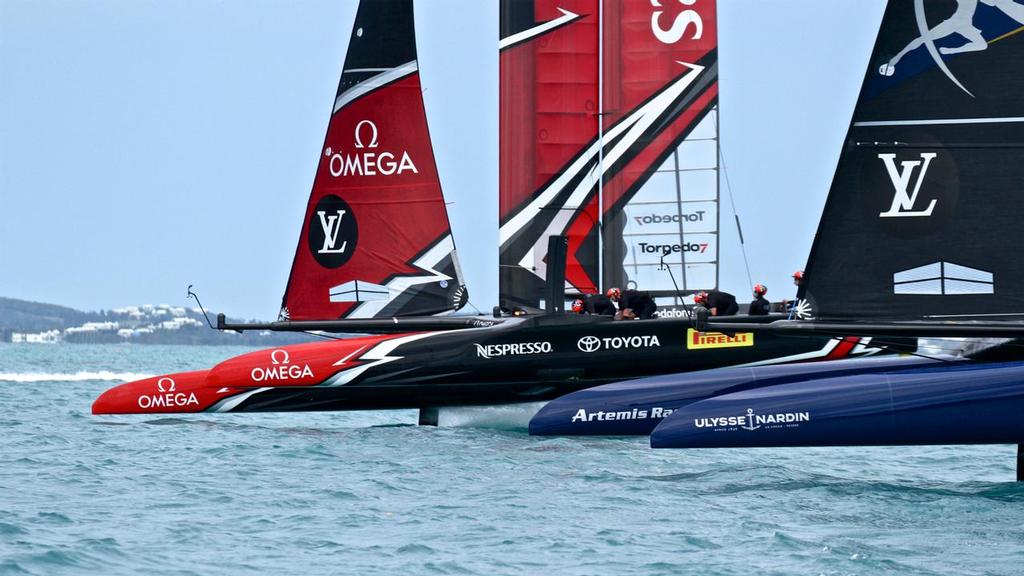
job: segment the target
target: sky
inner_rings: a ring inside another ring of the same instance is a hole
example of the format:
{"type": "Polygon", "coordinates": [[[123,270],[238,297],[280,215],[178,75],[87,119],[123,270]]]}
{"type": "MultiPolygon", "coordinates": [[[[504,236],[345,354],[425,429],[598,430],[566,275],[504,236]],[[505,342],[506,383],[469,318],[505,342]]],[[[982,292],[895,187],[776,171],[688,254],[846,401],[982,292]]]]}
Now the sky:
{"type": "MultiPolygon", "coordinates": [[[[93,310],[142,303],[186,305],[186,286],[193,283],[206,307],[244,318],[275,318],[286,283],[356,8],[355,0],[148,0],[92,1],[0,0],[0,295],[93,310]]],[[[791,272],[804,267],[884,7],[883,0],[719,0],[721,146],[727,178],[723,174],[720,287],[745,298],[749,284],[730,205],[729,188],[741,221],[753,281],[767,284],[772,299],[792,296],[791,272]]],[[[497,302],[497,0],[420,0],[416,6],[417,37],[424,98],[439,171],[472,304],[486,312],[497,302]]]]}

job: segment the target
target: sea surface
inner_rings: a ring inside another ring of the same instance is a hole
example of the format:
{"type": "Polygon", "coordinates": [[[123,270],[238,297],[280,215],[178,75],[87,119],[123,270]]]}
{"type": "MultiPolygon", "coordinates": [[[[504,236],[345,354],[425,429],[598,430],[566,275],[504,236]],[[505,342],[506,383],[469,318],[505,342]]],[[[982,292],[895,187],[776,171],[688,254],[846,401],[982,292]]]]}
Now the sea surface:
{"type": "Polygon", "coordinates": [[[495,409],[454,409],[441,413],[441,427],[417,427],[413,411],[338,413],[95,417],[89,405],[100,392],[126,379],[209,366],[248,349],[235,347],[0,344],[0,574],[270,574],[731,574],[745,576],[771,574],[1024,574],[1024,487],[1014,482],[1014,446],[961,447],[652,451],[646,438],[531,438],[525,424],[536,406],[495,409]]]}

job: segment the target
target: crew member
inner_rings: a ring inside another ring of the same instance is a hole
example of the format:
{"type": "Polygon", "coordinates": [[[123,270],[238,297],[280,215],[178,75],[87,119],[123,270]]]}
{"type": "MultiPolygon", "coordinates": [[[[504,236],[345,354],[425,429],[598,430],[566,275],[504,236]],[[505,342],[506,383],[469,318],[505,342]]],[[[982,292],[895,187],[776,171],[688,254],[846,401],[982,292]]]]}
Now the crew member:
{"type": "Polygon", "coordinates": [[[616,317],[620,319],[651,319],[656,311],[657,306],[654,300],[649,293],[630,289],[623,291],[616,287],[608,289],[606,294],[608,298],[618,304],[619,313],[616,317]]]}
{"type": "Polygon", "coordinates": [[[713,291],[711,292],[699,292],[694,297],[695,303],[700,304],[708,308],[712,316],[728,316],[737,315],[739,308],[734,295],[721,291],[713,291]]]}
{"type": "Polygon", "coordinates": [[[770,311],[770,302],[764,297],[768,289],[762,284],[755,284],[753,287],[753,291],[754,299],[751,303],[748,310],[748,315],[768,315],[770,311]]]}
{"type": "Polygon", "coordinates": [[[572,312],[580,314],[615,316],[616,312],[615,306],[609,297],[601,294],[586,295],[582,298],[574,300],[572,307],[572,312]]]}
{"type": "MultiPolygon", "coordinates": [[[[796,300],[792,301],[783,298],[781,305],[783,311],[790,313],[790,318],[792,318],[795,312],[796,300]]],[[[798,294],[800,288],[804,282],[804,273],[801,269],[794,272],[792,276],[794,285],[798,287],[798,294]]]]}

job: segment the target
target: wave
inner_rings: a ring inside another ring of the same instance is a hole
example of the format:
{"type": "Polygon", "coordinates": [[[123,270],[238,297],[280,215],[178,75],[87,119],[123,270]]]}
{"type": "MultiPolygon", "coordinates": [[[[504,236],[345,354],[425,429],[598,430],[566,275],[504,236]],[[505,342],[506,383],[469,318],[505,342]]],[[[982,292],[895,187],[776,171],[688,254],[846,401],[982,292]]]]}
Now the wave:
{"type": "Polygon", "coordinates": [[[60,382],[99,381],[120,381],[124,382],[149,378],[154,376],[150,374],[127,372],[97,371],[81,371],[73,373],[46,373],[36,372],[8,373],[0,372],[0,382],[17,382],[22,383],[55,381],[60,382]]]}

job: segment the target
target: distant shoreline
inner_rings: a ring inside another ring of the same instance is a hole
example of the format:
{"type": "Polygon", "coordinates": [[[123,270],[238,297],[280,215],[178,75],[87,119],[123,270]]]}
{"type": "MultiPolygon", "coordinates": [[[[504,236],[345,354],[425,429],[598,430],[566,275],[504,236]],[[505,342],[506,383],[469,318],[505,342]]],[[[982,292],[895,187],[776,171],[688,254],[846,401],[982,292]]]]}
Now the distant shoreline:
{"type": "MultiPolygon", "coordinates": [[[[317,340],[309,334],[262,331],[239,333],[211,329],[201,310],[164,304],[152,305],[128,306],[95,312],[86,312],[58,305],[0,297],[0,342],[16,344],[87,344],[204,345],[277,346],[317,340]]],[[[240,322],[230,318],[228,322],[240,322]]]]}

